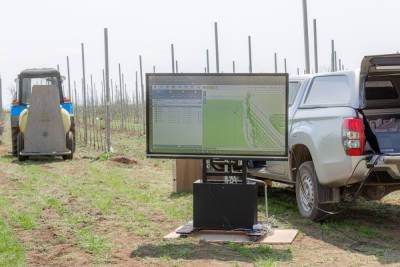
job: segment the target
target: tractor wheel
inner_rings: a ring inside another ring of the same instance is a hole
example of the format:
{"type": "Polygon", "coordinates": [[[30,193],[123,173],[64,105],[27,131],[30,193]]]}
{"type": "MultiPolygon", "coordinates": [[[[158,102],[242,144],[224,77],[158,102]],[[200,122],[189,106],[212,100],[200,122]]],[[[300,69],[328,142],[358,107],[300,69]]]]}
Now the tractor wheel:
{"type": "Polygon", "coordinates": [[[66,146],[71,152],[72,153],[68,155],[64,155],[63,158],[65,160],[71,160],[73,159],[73,155],[75,151],[75,139],[73,134],[71,131],[67,133],[66,138],[66,146]]]}
{"type": "Polygon", "coordinates": [[[20,161],[24,161],[28,159],[28,157],[27,156],[23,156],[19,153],[22,151],[23,151],[24,147],[24,140],[23,135],[22,133],[18,133],[17,140],[17,152],[18,160],[20,161]]]}
{"type": "Polygon", "coordinates": [[[19,128],[17,127],[12,127],[12,131],[11,135],[12,139],[12,154],[13,156],[17,156],[18,146],[18,138],[19,128]]]}

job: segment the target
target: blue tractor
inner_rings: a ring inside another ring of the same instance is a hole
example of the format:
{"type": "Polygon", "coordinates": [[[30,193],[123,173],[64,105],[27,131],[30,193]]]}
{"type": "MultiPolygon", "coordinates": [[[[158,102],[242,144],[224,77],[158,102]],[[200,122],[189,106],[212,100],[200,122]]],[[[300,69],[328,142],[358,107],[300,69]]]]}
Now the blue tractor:
{"type": "Polygon", "coordinates": [[[26,117],[31,105],[32,93],[32,88],[36,85],[47,85],[58,90],[60,107],[63,116],[67,118],[68,124],[64,123],[64,126],[66,134],[66,147],[70,153],[61,156],[65,159],[72,159],[75,148],[75,128],[74,109],[70,100],[64,96],[62,82],[63,82],[63,78],[58,70],[51,68],[42,68],[38,69],[26,69],[19,74],[16,80],[16,94],[11,107],[12,150],[12,154],[22,160],[26,159],[27,156],[22,155],[23,142],[24,128],[26,125],[26,117]]]}

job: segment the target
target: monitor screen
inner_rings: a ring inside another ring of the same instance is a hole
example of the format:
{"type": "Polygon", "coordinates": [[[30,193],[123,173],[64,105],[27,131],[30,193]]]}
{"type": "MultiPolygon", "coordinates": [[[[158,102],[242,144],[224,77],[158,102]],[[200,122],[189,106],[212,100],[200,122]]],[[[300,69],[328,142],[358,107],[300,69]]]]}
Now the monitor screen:
{"type": "Polygon", "coordinates": [[[147,74],[147,107],[147,153],[149,157],[188,158],[254,158],[287,157],[287,134],[288,76],[284,74],[147,74]]]}

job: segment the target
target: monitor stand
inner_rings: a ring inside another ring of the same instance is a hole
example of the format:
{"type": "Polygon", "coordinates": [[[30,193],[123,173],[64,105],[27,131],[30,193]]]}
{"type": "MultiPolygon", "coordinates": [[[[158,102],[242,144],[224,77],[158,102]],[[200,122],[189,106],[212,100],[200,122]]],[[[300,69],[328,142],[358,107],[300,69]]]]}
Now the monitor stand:
{"type": "Polygon", "coordinates": [[[252,234],[257,234],[253,226],[258,225],[257,214],[257,183],[247,179],[247,160],[232,160],[210,159],[203,159],[203,178],[193,183],[193,223],[185,226],[177,231],[178,234],[188,234],[194,231],[205,230],[240,231],[252,234]]]}

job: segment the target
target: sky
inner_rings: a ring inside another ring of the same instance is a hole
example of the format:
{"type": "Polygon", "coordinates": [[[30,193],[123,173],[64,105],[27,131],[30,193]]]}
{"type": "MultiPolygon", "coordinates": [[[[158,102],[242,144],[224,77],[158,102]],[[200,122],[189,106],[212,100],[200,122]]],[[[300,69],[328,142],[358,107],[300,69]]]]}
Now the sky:
{"type": "MultiPolygon", "coordinates": [[[[225,72],[232,72],[232,61],[236,60],[236,72],[248,72],[248,35],[252,36],[253,72],[274,72],[274,53],[278,53],[278,71],[283,72],[283,58],[287,58],[288,70],[289,74],[296,74],[298,66],[303,72],[305,65],[304,52],[302,0],[196,0],[47,0],[2,0],[0,7],[0,73],[3,83],[3,103],[7,107],[11,100],[9,88],[14,86],[14,80],[22,69],[38,67],[55,67],[59,64],[62,75],[66,76],[66,56],[70,57],[71,83],[76,80],[78,92],[81,88],[82,67],[81,62],[81,43],[85,44],[85,54],[87,81],[93,74],[93,80],[99,89],[104,63],[104,42],[103,31],[107,26],[109,33],[110,75],[114,82],[118,76],[118,64],[120,63],[129,91],[134,90],[135,73],[138,69],[138,56],[142,54],[144,73],[153,71],[153,64],[158,72],[171,72],[170,44],[174,42],[176,59],[179,63],[179,72],[203,72],[206,64],[206,49],[210,50],[210,70],[215,73],[214,22],[219,24],[220,71],[225,72]]],[[[387,53],[393,53],[400,50],[400,35],[398,35],[400,0],[338,0],[332,1],[308,0],[311,65],[313,70],[313,52],[312,19],[317,18],[318,32],[319,68],[323,71],[328,70],[330,62],[330,41],[334,39],[338,58],[342,59],[346,69],[358,68],[364,55],[387,53]]]]}

